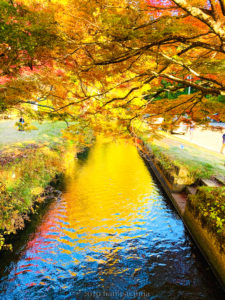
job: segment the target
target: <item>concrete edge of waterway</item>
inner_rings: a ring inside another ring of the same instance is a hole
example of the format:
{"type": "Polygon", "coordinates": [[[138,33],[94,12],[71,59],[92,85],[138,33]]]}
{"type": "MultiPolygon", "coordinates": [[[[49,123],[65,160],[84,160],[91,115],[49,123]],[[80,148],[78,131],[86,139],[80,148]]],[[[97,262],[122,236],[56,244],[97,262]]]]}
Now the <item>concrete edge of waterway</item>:
{"type": "Polygon", "coordinates": [[[139,150],[139,152],[146,164],[153,173],[157,179],[166,194],[172,203],[182,220],[186,228],[190,234],[193,240],[199,249],[201,253],[207,262],[224,291],[225,291],[225,253],[221,251],[220,246],[213,234],[206,229],[202,227],[201,223],[193,214],[188,207],[187,202],[188,198],[188,194],[184,191],[185,192],[174,192],[170,183],[167,179],[162,169],[157,166],[152,158],[152,154],[148,146],[144,145],[144,151],[139,150]]]}

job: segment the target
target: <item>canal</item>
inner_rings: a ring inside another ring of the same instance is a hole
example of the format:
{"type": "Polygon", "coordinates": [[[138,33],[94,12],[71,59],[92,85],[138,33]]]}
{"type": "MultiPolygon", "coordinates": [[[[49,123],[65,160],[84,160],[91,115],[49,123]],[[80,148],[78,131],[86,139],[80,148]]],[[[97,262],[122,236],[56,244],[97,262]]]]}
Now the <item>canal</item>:
{"type": "Polygon", "coordinates": [[[160,188],[154,180],[134,147],[124,143],[97,143],[85,159],[74,160],[68,157],[65,189],[61,198],[45,207],[40,215],[35,217],[25,230],[19,234],[14,242],[14,249],[13,253],[2,255],[0,259],[0,299],[182,299],[224,299],[223,293],[205,262],[191,240],[181,220],[160,188]]]}

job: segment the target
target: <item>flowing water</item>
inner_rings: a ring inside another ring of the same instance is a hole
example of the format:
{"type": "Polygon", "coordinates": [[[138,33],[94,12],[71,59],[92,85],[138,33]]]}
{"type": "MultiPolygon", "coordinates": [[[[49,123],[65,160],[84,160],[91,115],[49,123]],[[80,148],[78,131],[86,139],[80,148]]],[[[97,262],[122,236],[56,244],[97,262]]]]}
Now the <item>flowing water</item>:
{"type": "Polygon", "coordinates": [[[182,299],[223,299],[223,293],[202,257],[191,241],[182,222],[161,190],[154,180],[134,147],[124,143],[97,143],[85,160],[74,160],[69,157],[65,158],[67,165],[66,187],[62,197],[48,205],[43,211],[41,215],[35,218],[25,231],[21,232],[14,243],[14,252],[9,255],[4,254],[0,259],[0,299],[182,299]]]}

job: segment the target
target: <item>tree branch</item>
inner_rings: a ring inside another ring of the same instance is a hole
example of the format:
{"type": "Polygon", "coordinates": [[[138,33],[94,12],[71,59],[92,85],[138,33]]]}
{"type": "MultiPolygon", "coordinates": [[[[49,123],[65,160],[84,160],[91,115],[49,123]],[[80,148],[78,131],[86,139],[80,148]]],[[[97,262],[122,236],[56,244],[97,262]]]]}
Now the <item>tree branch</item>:
{"type": "Polygon", "coordinates": [[[215,21],[212,17],[205,13],[199,8],[195,7],[190,4],[188,4],[186,0],[172,0],[172,1],[185,11],[189,13],[192,16],[196,18],[204,23],[210,27],[217,36],[219,36],[222,41],[225,42],[225,31],[222,27],[220,23],[215,21]]]}
{"type": "Polygon", "coordinates": [[[225,16],[225,5],[223,1],[224,0],[219,0],[219,5],[220,3],[221,10],[224,16],[225,16]]]}

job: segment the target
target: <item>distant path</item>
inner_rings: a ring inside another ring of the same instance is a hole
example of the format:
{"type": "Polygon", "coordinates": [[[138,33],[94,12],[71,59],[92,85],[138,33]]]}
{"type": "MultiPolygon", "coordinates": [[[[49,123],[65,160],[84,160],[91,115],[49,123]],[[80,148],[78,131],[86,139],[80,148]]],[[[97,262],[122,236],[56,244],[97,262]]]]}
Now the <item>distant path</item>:
{"type": "Polygon", "coordinates": [[[191,136],[189,132],[184,135],[171,135],[170,137],[173,139],[177,139],[189,142],[189,143],[194,144],[207,149],[215,152],[220,153],[220,151],[222,143],[222,133],[217,131],[208,130],[204,130],[200,127],[196,127],[191,136]]]}

